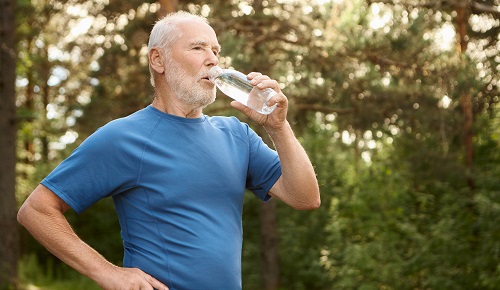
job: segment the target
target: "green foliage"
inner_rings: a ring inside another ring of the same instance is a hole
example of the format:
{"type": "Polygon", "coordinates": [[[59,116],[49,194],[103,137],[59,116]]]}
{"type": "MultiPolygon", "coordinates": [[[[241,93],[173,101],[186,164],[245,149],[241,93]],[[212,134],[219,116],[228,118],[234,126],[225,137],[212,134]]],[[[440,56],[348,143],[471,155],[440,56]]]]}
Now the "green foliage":
{"type": "Polygon", "coordinates": [[[41,263],[34,253],[24,257],[19,264],[19,278],[23,284],[20,290],[36,289],[45,290],[62,290],[66,289],[83,290],[96,290],[101,289],[95,282],[71,269],[68,266],[62,265],[55,268],[51,262],[41,263]]]}

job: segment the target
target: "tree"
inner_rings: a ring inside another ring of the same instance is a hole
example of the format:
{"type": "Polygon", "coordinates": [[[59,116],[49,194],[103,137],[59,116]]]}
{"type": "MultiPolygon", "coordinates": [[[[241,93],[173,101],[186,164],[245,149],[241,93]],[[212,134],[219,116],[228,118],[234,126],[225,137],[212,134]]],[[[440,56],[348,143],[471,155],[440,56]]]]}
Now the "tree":
{"type": "MultiPolygon", "coordinates": [[[[456,49],[461,58],[462,66],[467,66],[470,61],[467,50],[469,41],[483,41],[485,50],[491,48],[495,50],[495,47],[498,43],[498,36],[500,32],[500,26],[497,22],[500,18],[499,4],[499,0],[481,1],[445,1],[439,0],[409,1],[374,1],[370,0],[369,3],[386,3],[392,5],[403,5],[406,7],[412,7],[428,9],[435,13],[443,13],[456,14],[451,18],[457,30],[456,49]],[[497,24],[489,25],[478,25],[470,27],[471,16],[476,16],[476,21],[479,17],[483,17],[487,19],[496,20],[497,24]]],[[[474,132],[474,113],[474,107],[481,106],[481,104],[475,104],[473,93],[466,85],[459,85],[457,88],[457,95],[463,115],[463,130],[464,162],[466,170],[466,178],[470,191],[474,190],[474,146],[473,142],[474,132]]],[[[498,72],[498,61],[490,57],[486,57],[482,62],[486,65],[485,69],[490,70],[495,74],[498,72]]],[[[484,88],[479,89],[480,93],[490,94],[494,85],[498,88],[497,83],[498,79],[493,77],[489,87],[486,83],[484,88]]],[[[465,78],[458,80],[467,84],[469,78],[465,78]]]]}
{"type": "Polygon", "coordinates": [[[1,68],[0,79],[0,132],[2,132],[2,138],[0,138],[0,162],[1,166],[0,175],[0,227],[2,231],[0,238],[0,278],[0,289],[7,289],[14,286],[17,279],[17,264],[19,247],[18,240],[18,230],[16,218],[17,209],[17,205],[15,197],[15,183],[16,177],[15,173],[16,157],[16,122],[15,91],[16,61],[17,57],[15,47],[15,23],[14,14],[16,1],[12,0],[2,0],[0,6],[2,11],[1,15],[0,30],[0,64],[1,68]]]}
{"type": "MultiPolygon", "coordinates": [[[[321,108],[322,114],[311,115],[323,125],[317,131],[333,131],[332,142],[352,155],[338,164],[345,170],[343,192],[332,202],[331,221],[327,224],[330,242],[325,251],[325,264],[337,289],[377,288],[396,289],[437,288],[480,288],[493,289],[498,286],[498,279],[488,278],[497,275],[498,255],[488,251],[498,238],[488,219],[494,213],[498,213],[499,196],[497,187],[491,188],[491,175],[498,171],[489,167],[499,157],[484,148],[498,148],[498,142],[493,141],[495,135],[482,122],[491,124],[498,120],[496,105],[498,101],[497,78],[498,60],[487,57],[490,53],[481,52],[481,42],[488,43],[498,41],[486,34],[482,41],[471,41],[471,56],[458,55],[453,48],[439,49],[433,35],[453,19],[453,13],[437,12],[419,7],[401,5],[401,1],[390,6],[375,3],[370,6],[344,2],[342,9],[331,8],[334,35],[325,33],[321,47],[307,62],[319,59],[316,63],[316,77],[303,80],[304,86],[314,87],[326,97],[313,99],[306,95],[300,100],[310,108],[321,108]],[[490,157],[473,163],[482,187],[471,191],[464,154],[468,147],[463,142],[463,111],[460,103],[462,92],[472,93],[475,118],[473,128],[483,136],[472,145],[482,147],[481,153],[490,157]],[[346,11],[344,15],[333,13],[341,10],[346,11]],[[356,13],[349,13],[353,5],[356,13]],[[343,57],[353,60],[342,62],[343,57]]],[[[496,31],[499,22],[491,21],[491,30],[496,31]]],[[[491,48],[492,54],[497,55],[499,50],[491,48]]]]}

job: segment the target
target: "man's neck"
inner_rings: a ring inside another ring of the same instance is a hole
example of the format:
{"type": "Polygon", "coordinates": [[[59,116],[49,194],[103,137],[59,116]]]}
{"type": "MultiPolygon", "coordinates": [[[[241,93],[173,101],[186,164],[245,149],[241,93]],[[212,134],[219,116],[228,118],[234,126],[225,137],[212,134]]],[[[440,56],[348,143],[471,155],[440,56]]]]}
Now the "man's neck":
{"type": "Polygon", "coordinates": [[[151,105],[157,109],[163,112],[173,115],[185,118],[198,118],[202,116],[202,107],[193,108],[178,101],[172,98],[159,96],[155,93],[153,101],[151,105]]]}

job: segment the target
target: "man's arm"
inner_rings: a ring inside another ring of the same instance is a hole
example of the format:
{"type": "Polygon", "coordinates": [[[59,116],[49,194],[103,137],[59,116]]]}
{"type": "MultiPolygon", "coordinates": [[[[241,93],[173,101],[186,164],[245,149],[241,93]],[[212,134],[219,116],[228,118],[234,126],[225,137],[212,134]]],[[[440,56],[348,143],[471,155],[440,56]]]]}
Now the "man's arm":
{"type": "Polygon", "coordinates": [[[270,194],[276,197],[296,209],[314,209],[319,207],[321,202],[319,188],[313,167],[305,151],[295,136],[291,127],[286,118],[288,107],[288,101],[286,97],[282,92],[277,82],[262,74],[253,72],[247,76],[252,85],[256,86],[261,89],[270,88],[278,92],[268,101],[268,105],[272,105],[277,102],[277,107],[271,114],[267,115],[260,114],[238,102],[233,102],[230,104],[264,127],[271,138],[279,155],[282,169],[282,175],[270,190],[270,194]]]}
{"type": "Polygon", "coordinates": [[[118,267],[110,263],[101,255],[78,237],[69,224],[64,214],[70,207],[61,199],[50,190],[43,185],[39,185],[28,198],[21,207],[18,213],[18,222],[24,226],[44,247],[64,262],[79,272],[95,281],[102,289],[169,289],[165,285],[141,270],[136,268],[124,268],[118,267]]]}
{"type": "Polygon", "coordinates": [[[319,188],[313,167],[305,151],[295,136],[287,121],[285,126],[277,130],[266,129],[272,140],[279,155],[282,169],[282,174],[275,184],[270,190],[270,194],[296,209],[306,210],[318,208],[321,204],[319,188]]]}

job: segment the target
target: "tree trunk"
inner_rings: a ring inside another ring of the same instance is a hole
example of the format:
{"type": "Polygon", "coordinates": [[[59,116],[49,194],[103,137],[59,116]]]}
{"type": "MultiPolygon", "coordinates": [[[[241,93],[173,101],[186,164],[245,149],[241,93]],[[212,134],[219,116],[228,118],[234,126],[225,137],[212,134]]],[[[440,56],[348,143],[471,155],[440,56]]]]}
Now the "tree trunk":
{"type": "MultiPolygon", "coordinates": [[[[33,116],[35,115],[34,88],[34,81],[33,70],[28,69],[27,74],[28,84],[25,91],[26,97],[26,101],[24,106],[25,114],[25,118],[23,121],[31,124],[34,120],[33,116]]],[[[23,161],[26,165],[34,162],[35,156],[35,147],[33,138],[30,136],[24,140],[25,157],[23,161]]],[[[28,41],[29,45],[32,46],[32,41],[28,41]]]]}
{"type": "Polygon", "coordinates": [[[276,199],[273,198],[266,203],[261,204],[260,212],[261,234],[261,246],[262,268],[262,275],[263,289],[268,290],[275,290],[279,288],[279,279],[280,275],[278,238],[276,212],[276,199]]]}
{"type": "MultiPolygon", "coordinates": [[[[279,238],[277,220],[277,209],[276,198],[271,198],[269,201],[260,205],[260,211],[259,215],[260,225],[260,235],[261,247],[260,247],[262,267],[262,282],[263,286],[262,289],[267,290],[275,290],[279,288],[280,280],[279,246],[279,238]]],[[[263,139],[263,141],[271,147],[272,147],[272,141],[266,131],[262,126],[255,126],[256,133],[263,139]]],[[[251,71],[259,71],[257,69],[251,71]]]]}
{"type": "Polygon", "coordinates": [[[0,121],[0,131],[2,135],[0,139],[0,164],[1,168],[0,173],[0,228],[2,232],[0,235],[0,289],[8,289],[15,288],[17,279],[17,267],[19,248],[18,228],[16,219],[17,205],[15,197],[16,135],[15,77],[16,61],[16,55],[14,38],[15,30],[14,8],[15,4],[15,0],[1,0],[0,45],[0,121]]]}
{"type": "MultiPolygon", "coordinates": [[[[461,92],[460,103],[464,118],[463,128],[464,136],[464,161],[466,169],[466,178],[468,186],[470,190],[474,190],[474,180],[472,175],[474,151],[473,146],[473,114],[472,97],[470,92],[461,92]]],[[[456,8],[457,16],[457,20],[456,25],[459,39],[458,48],[460,54],[465,54],[467,47],[467,30],[469,14],[468,9],[470,8],[465,5],[461,5],[456,8]]]]}

